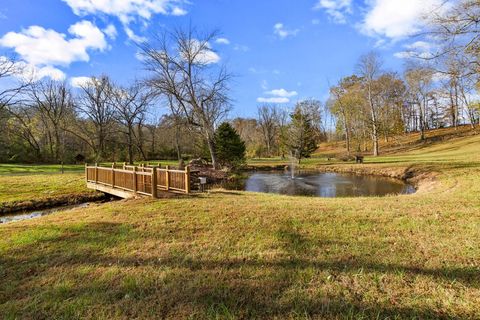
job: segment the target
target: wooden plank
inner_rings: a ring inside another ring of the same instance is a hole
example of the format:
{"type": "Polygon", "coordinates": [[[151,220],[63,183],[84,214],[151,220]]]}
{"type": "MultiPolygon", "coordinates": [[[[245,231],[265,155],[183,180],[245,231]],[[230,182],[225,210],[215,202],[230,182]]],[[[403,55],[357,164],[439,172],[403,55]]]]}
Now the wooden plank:
{"type": "Polygon", "coordinates": [[[97,184],[89,182],[88,184],[87,182],[87,188],[114,195],[123,198],[133,198],[135,195],[131,192],[118,189],[114,188],[112,188],[109,186],[101,184],[97,184]]]}

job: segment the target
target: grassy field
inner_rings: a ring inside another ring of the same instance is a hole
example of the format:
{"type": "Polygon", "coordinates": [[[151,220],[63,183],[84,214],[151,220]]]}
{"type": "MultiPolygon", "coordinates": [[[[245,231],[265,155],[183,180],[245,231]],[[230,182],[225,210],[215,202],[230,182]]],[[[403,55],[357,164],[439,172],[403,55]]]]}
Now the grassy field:
{"type": "Polygon", "coordinates": [[[27,175],[5,176],[0,175],[0,203],[19,201],[37,200],[66,195],[75,195],[90,192],[86,187],[83,172],[79,173],[51,174],[33,174],[27,175]]]}
{"type": "MultiPolygon", "coordinates": [[[[114,202],[55,214],[38,219],[0,226],[0,318],[113,319],[151,318],[224,319],[274,318],[307,319],[480,319],[480,140],[479,135],[426,146],[416,146],[406,153],[367,159],[365,166],[334,164],[338,169],[361,168],[382,171],[413,170],[427,177],[417,194],[385,197],[324,199],[224,191],[220,190],[196,197],[156,201],[147,199],[114,202]]],[[[318,158],[305,162],[308,167],[323,166],[318,158]]]]}

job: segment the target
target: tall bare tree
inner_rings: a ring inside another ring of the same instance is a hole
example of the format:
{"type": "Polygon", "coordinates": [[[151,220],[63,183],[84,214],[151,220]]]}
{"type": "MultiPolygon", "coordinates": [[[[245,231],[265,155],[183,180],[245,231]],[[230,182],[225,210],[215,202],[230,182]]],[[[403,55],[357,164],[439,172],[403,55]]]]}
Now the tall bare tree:
{"type": "Polygon", "coordinates": [[[277,136],[279,126],[279,122],[277,108],[275,105],[261,105],[257,109],[258,124],[261,130],[264,142],[267,149],[267,155],[272,157],[272,150],[274,146],[277,136]]]}
{"type": "Polygon", "coordinates": [[[228,95],[228,84],[231,77],[224,66],[218,66],[218,56],[209,45],[217,36],[216,32],[201,34],[192,28],[186,30],[177,29],[172,32],[166,31],[156,36],[155,43],[144,43],[140,45],[144,58],[145,67],[152,74],[147,83],[156,93],[160,95],[173,97],[181,109],[189,124],[200,128],[209,149],[212,165],[217,168],[214,138],[215,127],[218,121],[229,111],[230,105],[228,95]]]}
{"type": "Polygon", "coordinates": [[[75,107],[80,118],[77,122],[77,130],[67,129],[88,144],[92,148],[96,160],[104,159],[105,153],[106,141],[111,133],[112,125],[114,121],[115,109],[112,103],[112,85],[110,80],[106,75],[99,78],[93,77],[86,83],[81,86],[79,95],[76,100],[75,107]],[[89,121],[82,121],[85,119],[89,121]]]}
{"type": "Polygon", "coordinates": [[[144,89],[140,83],[136,83],[127,88],[118,87],[112,86],[111,102],[116,110],[115,115],[115,119],[121,124],[122,130],[126,137],[127,150],[129,163],[133,165],[134,159],[134,155],[135,139],[139,140],[140,137],[136,137],[135,129],[137,125],[137,135],[142,129],[142,124],[144,116],[152,100],[152,94],[144,89]]]}
{"type": "Polygon", "coordinates": [[[373,152],[374,156],[379,156],[379,145],[378,110],[378,106],[375,88],[375,82],[381,74],[382,62],[378,54],[374,52],[371,52],[361,57],[357,66],[359,75],[361,76],[365,87],[366,97],[370,112],[370,119],[371,133],[373,145],[373,152]]]}
{"type": "Polygon", "coordinates": [[[38,113],[41,118],[44,125],[49,144],[50,154],[57,163],[60,159],[62,148],[61,138],[63,132],[64,122],[68,113],[72,111],[73,103],[71,93],[65,83],[49,80],[34,83],[29,91],[30,98],[32,102],[32,106],[38,113]]]}

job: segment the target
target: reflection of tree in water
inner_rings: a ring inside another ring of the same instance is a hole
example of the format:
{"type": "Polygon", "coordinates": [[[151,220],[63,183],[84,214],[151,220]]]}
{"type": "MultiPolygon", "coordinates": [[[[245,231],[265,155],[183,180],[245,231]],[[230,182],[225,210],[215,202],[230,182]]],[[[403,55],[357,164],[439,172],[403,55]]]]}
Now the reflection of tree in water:
{"type": "Polygon", "coordinates": [[[318,186],[310,183],[306,180],[299,178],[294,179],[286,179],[283,186],[279,190],[280,194],[295,195],[301,195],[314,196],[317,192],[318,186]]]}

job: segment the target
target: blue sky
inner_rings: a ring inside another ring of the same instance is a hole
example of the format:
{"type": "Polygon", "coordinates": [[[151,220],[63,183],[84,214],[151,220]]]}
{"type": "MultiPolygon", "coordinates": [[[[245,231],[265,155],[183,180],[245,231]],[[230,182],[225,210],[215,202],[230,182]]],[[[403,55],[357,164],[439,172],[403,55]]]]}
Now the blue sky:
{"type": "Polygon", "coordinates": [[[218,63],[225,64],[236,76],[232,84],[233,116],[255,116],[257,104],[270,101],[289,106],[304,98],[327,99],[328,87],[341,77],[352,73],[360,55],[375,49],[383,56],[386,70],[400,70],[410,50],[431,50],[429,43],[409,36],[422,29],[420,16],[429,8],[437,4],[440,0],[269,0],[41,0],[2,0],[0,11],[0,56],[14,54],[40,76],[80,83],[84,77],[106,73],[121,84],[146,76],[136,55],[138,50],[133,41],[149,37],[154,31],[192,24],[203,30],[220,29],[222,38],[211,45],[220,58],[218,63]]]}

